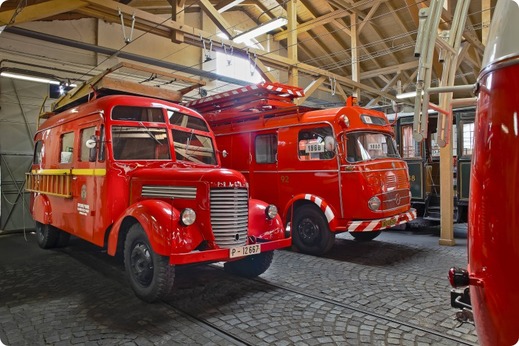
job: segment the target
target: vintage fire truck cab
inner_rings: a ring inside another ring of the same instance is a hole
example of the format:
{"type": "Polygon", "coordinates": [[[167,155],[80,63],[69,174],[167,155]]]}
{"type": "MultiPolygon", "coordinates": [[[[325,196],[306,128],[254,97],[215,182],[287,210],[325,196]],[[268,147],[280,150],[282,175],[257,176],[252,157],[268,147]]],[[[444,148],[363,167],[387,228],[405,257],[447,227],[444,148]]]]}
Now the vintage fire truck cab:
{"type": "Polygon", "coordinates": [[[383,113],[362,108],[354,104],[351,97],[345,107],[329,109],[316,109],[295,106],[293,99],[303,95],[303,89],[275,83],[262,83],[189,102],[188,106],[198,110],[209,122],[215,133],[219,149],[230,152],[228,156],[222,159],[223,166],[238,170],[249,180],[251,196],[277,205],[283,220],[292,231],[294,245],[302,252],[313,254],[322,254],[328,251],[334,243],[336,233],[349,231],[356,240],[366,241],[374,239],[384,229],[416,219],[416,211],[410,207],[410,193],[409,178],[406,164],[399,156],[395,143],[392,129],[383,113]]]}
{"type": "Polygon", "coordinates": [[[242,276],[253,277],[262,274],[271,264],[274,249],[290,246],[291,238],[287,236],[275,206],[249,198],[248,184],[243,175],[236,171],[221,168],[213,134],[206,122],[199,114],[178,104],[154,98],[124,95],[99,95],[89,101],[75,105],[65,110],[53,111],[39,127],[35,136],[35,153],[31,172],[27,174],[27,190],[32,192],[31,210],[36,224],[37,241],[42,248],[50,248],[64,245],[71,234],[106,249],[109,255],[123,254],[126,269],[131,285],[137,296],[146,301],[153,301],[168,295],[173,285],[175,265],[194,263],[225,261],[224,268],[228,271],[242,276]]]}

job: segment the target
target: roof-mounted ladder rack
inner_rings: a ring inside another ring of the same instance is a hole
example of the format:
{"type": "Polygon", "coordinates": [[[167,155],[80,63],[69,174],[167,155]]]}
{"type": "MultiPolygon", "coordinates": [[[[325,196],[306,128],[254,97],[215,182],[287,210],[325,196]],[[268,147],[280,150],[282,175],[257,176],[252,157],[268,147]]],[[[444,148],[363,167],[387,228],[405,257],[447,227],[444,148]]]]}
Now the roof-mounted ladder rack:
{"type": "MultiPolygon", "coordinates": [[[[304,96],[304,91],[302,88],[275,83],[264,82],[259,84],[247,86],[206,97],[186,103],[184,105],[201,113],[211,125],[213,125],[235,121],[243,121],[248,119],[257,118],[268,116],[280,115],[288,112],[301,110],[303,108],[296,105],[293,100],[304,96]]],[[[311,108],[305,107],[305,110],[311,108]]]]}

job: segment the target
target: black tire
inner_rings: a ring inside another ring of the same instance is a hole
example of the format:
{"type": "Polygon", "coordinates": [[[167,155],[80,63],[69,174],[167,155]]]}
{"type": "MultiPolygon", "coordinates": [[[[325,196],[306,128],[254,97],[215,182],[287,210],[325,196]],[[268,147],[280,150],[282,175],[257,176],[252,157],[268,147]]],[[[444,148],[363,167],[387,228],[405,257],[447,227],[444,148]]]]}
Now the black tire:
{"type": "Polygon", "coordinates": [[[158,255],[154,252],[144,231],[141,225],[137,223],[130,227],[125,241],[124,250],[124,257],[125,267],[131,286],[137,297],[147,302],[153,302],[167,297],[170,293],[173,287],[175,272],[175,267],[169,264],[168,257],[158,255]]]}
{"type": "Polygon", "coordinates": [[[293,243],[298,250],[304,253],[315,255],[323,255],[331,249],[335,241],[335,234],[330,231],[327,221],[322,211],[314,205],[304,205],[296,210],[293,220],[292,231],[293,243]]]}
{"type": "Polygon", "coordinates": [[[262,274],[270,267],[273,257],[273,251],[269,251],[255,255],[252,255],[236,261],[228,262],[224,263],[224,270],[229,273],[248,278],[253,278],[258,276],[262,274]]]}
{"type": "Polygon", "coordinates": [[[373,240],[381,234],[381,231],[373,231],[369,232],[350,232],[350,233],[356,241],[365,242],[373,240]]]}
{"type": "Polygon", "coordinates": [[[60,229],[59,234],[56,244],[56,247],[63,248],[61,247],[65,247],[68,245],[70,238],[70,233],[61,230],[60,229]]]}
{"type": "Polygon", "coordinates": [[[56,228],[49,224],[43,224],[39,222],[36,222],[36,236],[37,242],[40,247],[44,249],[48,249],[56,247],[59,236],[59,232],[56,228]]]}

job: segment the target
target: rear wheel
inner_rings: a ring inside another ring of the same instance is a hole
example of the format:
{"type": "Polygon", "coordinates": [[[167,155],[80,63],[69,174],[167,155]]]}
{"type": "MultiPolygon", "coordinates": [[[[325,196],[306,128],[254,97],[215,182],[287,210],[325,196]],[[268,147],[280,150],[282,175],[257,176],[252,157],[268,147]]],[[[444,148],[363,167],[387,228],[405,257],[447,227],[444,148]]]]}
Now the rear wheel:
{"type": "Polygon", "coordinates": [[[124,256],[125,268],[130,281],[131,286],[137,296],[141,299],[147,302],[152,302],[167,297],[173,288],[175,270],[174,266],[169,265],[168,257],[157,255],[152,249],[148,239],[141,225],[138,223],[130,227],[125,241],[124,252],[124,256]]]}
{"type": "Polygon", "coordinates": [[[37,242],[40,247],[44,249],[47,249],[56,247],[59,236],[59,232],[56,228],[51,225],[47,224],[43,224],[39,222],[36,222],[36,232],[37,242]]]}
{"type": "Polygon", "coordinates": [[[355,240],[363,242],[370,241],[374,239],[380,235],[381,231],[373,231],[369,232],[352,232],[350,233],[353,237],[355,240]]]}
{"type": "Polygon", "coordinates": [[[316,255],[321,255],[330,250],[334,243],[335,239],[335,234],[331,232],[323,213],[320,209],[313,205],[304,205],[296,210],[293,220],[292,237],[293,235],[293,242],[300,252],[316,255]]]}
{"type": "Polygon", "coordinates": [[[224,270],[229,273],[248,278],[253,278],[258,276],[262,274],[270,267],[273,257],[273,251],[269,251],[255,255],[252,255],[236,261],[228,262],[224,263],[224,270]]]}
{"type": "Polygon", "coordinates": [[[71,236],[70,233],[60,230],[59,233],[59,235],[56,243],[56,247],[65,247],[68,245],[70,237],[71,236]]]}

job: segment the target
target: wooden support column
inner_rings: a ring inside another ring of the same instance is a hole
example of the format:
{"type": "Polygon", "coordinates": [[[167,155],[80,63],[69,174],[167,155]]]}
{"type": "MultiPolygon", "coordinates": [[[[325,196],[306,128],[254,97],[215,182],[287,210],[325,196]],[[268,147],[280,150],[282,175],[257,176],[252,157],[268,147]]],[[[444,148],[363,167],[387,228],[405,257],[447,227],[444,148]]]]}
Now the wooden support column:
{"type": "MultiPolygon", "coordinates": [[[[185,16],[185,0],[168,0],[172,7],[172,20],[180,24],[180,25],[184,24],[185,16]]],[[[172,35],[171,40],[175,43],[184,43],[184,35],[182,31],[172,30],[172,35]]]]}
{"type": "MultiPolygon", "coordinates": [[[[289,0],[287,6],[288,21],[288,25],[287,48],[288,58],[293,61],[298,62],[297,41],[297,0],[289,0]]],[[[289,73],[288,80],[288,85],[298,86],[299,81],[298,78],[298,69],[297,65],[290,65],[288,73],[289,73]]]]}
{"type": "MultiPolygon", "coordinates": [[[[441,231],[439,242],[440,245],[444,245],[451,246],[455,245],[453,229],[454,194],[453,185],[453,159],[452,152],[453,148],[452,139],[452,134],[444,147],[440,147],[440,191],[441,231]]],[[[439,105],[442,110],[451,110],[452,93],[441,93],[439,96],[439,105]]],[[[450,128],[452,132],[452,122],[450,121],[450,128]]],[[[453,119],[450,117],[445,117],[448,119],[453,119]]]]}
{"type": "MultiPolygon", "coordinates": [[[[352,71],[352,80],[360,83],[360,67],[358,53],[358,41],[357,18],[357,14],[354,13],[350,15],[351,25],[351,53],[352,63],[351,67],[352,71]]],[[[360,100],[360,88],[353,88],[353,96],[357,97],[358,100],[360,100]]]]}

